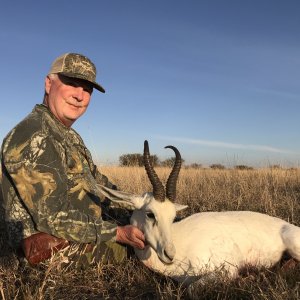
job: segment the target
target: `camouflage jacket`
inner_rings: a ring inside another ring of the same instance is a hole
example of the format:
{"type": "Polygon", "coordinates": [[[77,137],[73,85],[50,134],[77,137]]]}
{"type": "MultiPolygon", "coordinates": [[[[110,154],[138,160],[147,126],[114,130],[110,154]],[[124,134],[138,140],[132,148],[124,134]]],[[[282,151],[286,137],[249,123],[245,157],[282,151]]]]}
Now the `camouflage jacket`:
{"type": "Polygon", "coordinates": [[[84,144],[80,136],[72,129],[66,127],[56,119],[46,106],[41,104],[35,106],[32,112],[11,131],[3,141],[1,153],[3,202],[5,217],[10,244],[14,248],[18,248],[21,240],[39,231],[44,232],[72,241],[83,243],[98,243],[109,240],[115,241],[117,223],[102,220],[102,197],[96,187],[97,183],[112,187],[106,176],[101,174],[94,164],[90,153],[84,144]]]}

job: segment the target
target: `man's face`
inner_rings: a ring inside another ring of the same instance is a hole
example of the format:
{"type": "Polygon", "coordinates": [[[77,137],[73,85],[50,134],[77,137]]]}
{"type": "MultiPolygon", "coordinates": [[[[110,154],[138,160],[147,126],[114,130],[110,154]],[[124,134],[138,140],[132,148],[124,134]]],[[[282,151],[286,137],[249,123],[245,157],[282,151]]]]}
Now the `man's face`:
{"type": "Polygon", "coordinates": [[[84,80],[73,78],[68,77],[60,75],[51,75],[46,77],[45,84],[45,90],[48,95],[47,103],[51,111],[56,117],[56,118],[66,126],[69,127],[85,112],[89,104],[91,96],[93,89],[92,84],[84,80]]]}

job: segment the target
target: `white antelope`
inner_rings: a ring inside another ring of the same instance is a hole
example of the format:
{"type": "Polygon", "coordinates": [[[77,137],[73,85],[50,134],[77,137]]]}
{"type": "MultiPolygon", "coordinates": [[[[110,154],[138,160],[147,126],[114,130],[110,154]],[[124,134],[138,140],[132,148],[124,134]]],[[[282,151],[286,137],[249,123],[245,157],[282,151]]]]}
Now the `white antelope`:
{"type": "Polygon", "coordinates": [[[131,224],[135,225],[143,231],[146,239],[146,246],[144,250],[135,249],[136,255],[146,266],[155,271],[171,277],[176,280],[188,284],[200,278],[201,282],[213,277],[217,274],[224,273],[230,278],[235,278],[238,274],[240,268],[247,266],[258,266],[270,267],[279,261],[286,250],[295,260],[300,260],[300,228],[293,225],[281,219],[264,214],[247,211],[205,212],[194,214],[174,223],[176,212],[187,207],[175,203],[176,195],[176,184],[181,165],[181,157],[179,151],[173,146],[166,147],[174,150],[176,158],[173,168],[166,185],[166,192],[150,162],[150,156],[148,142],[144,142],[144,162],[147,173],[153,187],[153,193],[146,193],[142,196],[135,195],[99,186],[100,191],[113,201],[126,203],[134,209],[131,219],[131,224]]]}

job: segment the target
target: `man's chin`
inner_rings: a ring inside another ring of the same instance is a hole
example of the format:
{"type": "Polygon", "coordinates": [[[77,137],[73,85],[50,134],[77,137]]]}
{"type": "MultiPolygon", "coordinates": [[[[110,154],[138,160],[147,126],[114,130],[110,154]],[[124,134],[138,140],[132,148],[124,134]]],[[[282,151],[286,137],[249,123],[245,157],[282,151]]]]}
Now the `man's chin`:
{"type": "Polygon", "coordinates": [[[61,120],[64,125],[68,127],[71,127],[72,125],[79,117],[76,117],[68,115],[69,116],[64,116],[63,120],[62,118],[61,120]]]}
{"type": "Polygon", "coordinates": [[[70,121],[74,122],[83,115],[84,112],[80,112],[82,111],[78,112],[72,112],[68,114],[65,115],[65,118],[70,121]]]}

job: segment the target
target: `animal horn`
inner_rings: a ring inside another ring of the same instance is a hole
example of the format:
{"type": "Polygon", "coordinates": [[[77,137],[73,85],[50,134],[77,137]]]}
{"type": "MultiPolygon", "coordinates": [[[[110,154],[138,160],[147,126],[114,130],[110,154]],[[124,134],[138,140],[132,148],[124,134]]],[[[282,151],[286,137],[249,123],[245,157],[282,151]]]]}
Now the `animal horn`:
{"type": "Polygon", "coordinates": [[[176,198],[176,186],[178,178],[179,173],[181,168],[181,164],[182,162],[180,153],[176,147],[172,146],[167,146],[164,148],[169,148],[173,150],[175,153],[176,157],[174,165],[172,170],[167,181],[166,188],[166,195],[168,199],[174,202],[175,202],[176,198]]]}
{"type": "Polygon", "coordinates": [[[150,161],[150,155],[148,142],[146,139],[144,142],[144,157],[143,155],[144,161],[144,165],[149,179],[153,187],[153,195],[156,200],[163,202],[165,199],[165,192],[164,187],[161,182],[156,173],[150,161]]]}

